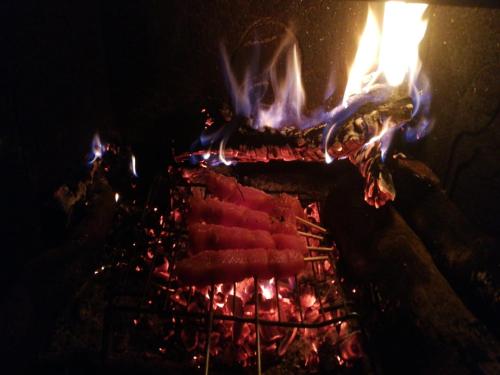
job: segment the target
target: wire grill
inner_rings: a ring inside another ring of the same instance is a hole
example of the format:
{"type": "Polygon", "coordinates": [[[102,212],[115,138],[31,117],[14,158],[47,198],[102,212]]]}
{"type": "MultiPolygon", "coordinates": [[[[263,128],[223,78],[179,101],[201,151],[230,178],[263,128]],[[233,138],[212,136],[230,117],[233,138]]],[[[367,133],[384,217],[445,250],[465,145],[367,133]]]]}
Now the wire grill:
{"type": "MultiPolygon", "coordinates": [[[[247,323],[255,326],[256,340],[256,372],[260,375],[262,371],[261,326],[282,327],[302,329],[318,329],[331,326],[338,331],[342,322],[350,321],[352,328],[350,334],[357,334],[359,329],[359,315],[352,310],[352,301],[348,300],[342,290],[336,269],[338,253],[333,245],[332,251],[319,253],[310,249],[310,260],[307,265],[312,269],[311,277],[305,279],[297,276],[293,277],[293,293],[295,297],[291,301],[298,312],[298,320],[286,319],[280,307],[280,294],[278,290],[278,279],[274,284],[274,302],[277,307],[276,320],[263,319],[259,298],[259,278],[253,277],[254,292],[252,301],[254,305],[254,313],[250,316],[235,313],[236,298],[232,298],[231,314],[217,312],[214,306],[215,284],[208,286],[208,302],[203,311],[187,311],[172,298],[179,289],[183,290],[188,303],[196,293],[192,287],[180,283],[175,276],[175,262],[186,255],[186,247],[181,245],[187,237],[182,221],[177,220],[177,213],[185,208],[185,197],[196,190],[204,195],[204,187],[200,185],[187,185],[173,168],[167,176],[158,177],[149,194],[141,220],[142,231],[146,232],[152,229],[155,234],[149,242],[154,244],[147,250],[152,252],[152,258],[148,265],[147,274],[139,296],[133,303],[123,303],[124,295],[133,279],[134,271],[131,266],[122,279],[122,285],[111,299],[105,313],[103,339],[103,355],[106,359],[110,354],[113,336],[113,320],[117,313],[128,313],[138,316],[148,315],[167,316],[174,322],[184,324],[189,323],[204,329],[206,333],[206,343],[204,353],[204,373],[209,374],[211,366],[211,337],[215,322],[232,322],[247,323]],[[306,319],[300,299],[302,288],[308,288],[319,303],[319,311],[322,316],[321,321],[310,322],[306,319]],[[160,282],[154,275],[155,266],[160,258],[166,258],[168,262],[167,275],[160,282]],[[161,296],[161,302],[152,305],[150,298],[152,294],[161,296]],[[335,303],[326,302],[326,296],[336,295],[335,303]]],[[[310,195],[306,194],[299,194],[302,205],[312,203],[310,195]]],[[[238,283],[234,282],[232,291],[236,293],[238,283]]]]}

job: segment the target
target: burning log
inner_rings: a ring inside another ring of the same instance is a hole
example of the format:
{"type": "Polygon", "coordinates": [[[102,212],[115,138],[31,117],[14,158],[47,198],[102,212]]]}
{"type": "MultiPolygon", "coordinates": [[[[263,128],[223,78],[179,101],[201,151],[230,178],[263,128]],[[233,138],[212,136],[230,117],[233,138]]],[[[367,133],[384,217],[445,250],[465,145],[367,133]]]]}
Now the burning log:
{"type": "Polygon", "coordinates": [[[344,175],[331,193],[323,212],[325,220],[338,242],[349,272],[359,280],[371,283],[381,306],[373,319],[373,348],[381,348],[379,355],[387,372],[404,372],[410,367],[414,373],[476,373],[495,374],[500,372],[500,346],[494,338],[464,305],[438,270],[425,246],[393,207],[387,206],[380,210],[375,210],[363,203],[357,196],[363,182],[351,172],[351,176],[344,175]]]}
{"type": "Polygon", "coordinates": [[[381,146],[380,142],[374,142],[361,148],[350,157],[351,162],[358,167],[361,176],[365,179],[364,194],[364,198],[367,203],[377,208],[382,206],[388,201],[394,201],[396,193],[391,174],[383,161],[381,146]]]}
{"type": "Polygon", "coordinates": [[[426,245],[438,266],[469,307],[493,329],[496,333],[500,335],[500,325],[498,318],[500,311],[500,257],[498,245],[493,239],[478,230],[463,214],[447,196],[435,174],[422,163],[414,160],[396,158],[395,178],[397,183],[401,187],[399,198],[396,202],[397,208],[426,245]]]}
{"type": "Polygon", "coordinates": [[[411,99],[386,86],[380,86],[367,93],[353,97],[349,102],[349,109],[338,107],[331,111],[326,121],[303,130],[293,127],[275,129],[267,127],[262,130],[253,128],[250,120],[245,118],[235,118],[216,131],[209,148],[203,148],[177,156],[175,161],[180,162],[190,159],[207,160],[214,155],[226,163],[234,162],[248,163],[276,161],[330,162],[335,159],[348,158],[360,171],[366,181],[365,198],[368,203],[377,207],[381,206],[389,200],[394,200],[395,192],[390,174],[382,162],[382,143],[384,136],[389,135],[395,130],[410,122],[412,118],[413,105],[411,99]],[[216,150],[212,150],[212,145],[220,142],[216,150]],[[230,135],[227,146],[224,140],[230,135]],[[227,133],[223,132],[225,126],[227,133]]]}

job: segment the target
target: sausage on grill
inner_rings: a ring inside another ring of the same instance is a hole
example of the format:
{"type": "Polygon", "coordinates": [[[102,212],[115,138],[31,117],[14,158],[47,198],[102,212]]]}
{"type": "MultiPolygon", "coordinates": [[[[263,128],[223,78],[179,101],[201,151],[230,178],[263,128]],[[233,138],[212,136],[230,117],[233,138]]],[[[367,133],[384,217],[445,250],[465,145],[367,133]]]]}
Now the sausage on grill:
{"type": "Polygon", "coordinates": [[[302,252],[299,250],[282,249],[282,250],[257,248],[255,249],[229,249],[216,251],[214,250],[206,250],[178,262],[176,268],[178,276],[181,280],[189,284],[196,285],[205,285],[213,283],[222,283],[237,282],[247,277],[255,277],[266,279],[273,277],[281,278],[295,275],[303,270],[305,265],[302,252]]]}

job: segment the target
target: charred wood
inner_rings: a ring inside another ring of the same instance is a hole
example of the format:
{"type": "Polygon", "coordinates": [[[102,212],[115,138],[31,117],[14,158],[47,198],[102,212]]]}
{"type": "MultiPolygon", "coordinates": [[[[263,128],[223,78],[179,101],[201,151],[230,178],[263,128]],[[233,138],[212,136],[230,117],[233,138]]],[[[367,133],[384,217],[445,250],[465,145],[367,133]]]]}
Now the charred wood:
{"type": "Polygon", "coordinates": [[[323,213],[323,219],[334,235],[344,258],[348,272],[359,281],[374,286],[378,300],[367,320],[372,339],[372,347],[376,349],[383,372],[459,374],[476,373],[495,374],[500,371],[500,346],[496,340],[465,306],[435,265],[424,244],[392,206],[386,206],[377,211],[358,198],[363,182],[353,173],[343,176],[332,190],[323,213]]]}
{"type": "MultiPolygon", "coordinates": [[[[384,133],[393,131],[410,122],[413,108],[410,98],[392,92],[386,100],[381,103],[369,102],[370,95],[378,96],[372,92],[354,100],[356,111],[350,115],[344,115],[343,109],[336,108],[337,116],[332,115],[332,118],[337,118],[336,123],[330,124],[322,123],[303,130],[293,127],[278,129],[267,128],[259,129],[252,128],[250,119],[234,118],[231,122],[215,130],[212,135],[204,134],[205,144],[209,140],[209,146],[177,156],[175,161],[180,162],[194,158],[201,160],[212,157],[231,162],[246,163],[280,161],[325,162],[325,159],[349,159],[359,170],[366,182],[365,193],[365,200],[370,204],[378,207],[395,198],[395,191],[390,173],[382,161],[381,143],[384,133]]],[[[387,96],[387,88],[379,89],[387,96]]]]}
{"type": "MultiPolygon", "coordinates": [[[[324,161],[325,157],[323,140],[327,123],[321,123],[303,130],[296,127],[286,127],[282,129],[275,129],[268,127],[261,129],[256,129],[251,126],[251,120],[235,116],[231,121],[213,131],[213,135],[207,134],[203,135],[209,144],[198,148],[190,152],[181,154],[175,158],[178,163],[188,160],[193,156],[201,156],[208,153],[217,156],[219,152],[218,142],[226,131],[231,134],[223,151],[226,158],[238,162],[267,162],[272,160],[293,161],[324,161]]],[[[387,127],[396,127],[410,122],[413,106],[410,98],[397,96],[386,102],[378,105],[370,103],[361,106],[356,112],[344,119],[341,123],[333,124],[328,149],[329,154],[335,158],[347,158],[367,142],[381,132],[384,126],[384,120],[391,118],[390,123],[387,127]]]]}

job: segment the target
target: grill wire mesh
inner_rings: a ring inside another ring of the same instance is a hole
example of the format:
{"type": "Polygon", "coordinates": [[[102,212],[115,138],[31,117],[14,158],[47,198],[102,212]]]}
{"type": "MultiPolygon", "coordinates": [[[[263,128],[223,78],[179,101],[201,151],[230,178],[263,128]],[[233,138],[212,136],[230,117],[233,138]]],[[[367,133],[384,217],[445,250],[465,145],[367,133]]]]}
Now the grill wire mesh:
{"type": "MultiPolygon", "coordinates": [[[[310,259],[307,263],[309,277],[294,277],[287,280],[275,280],[271,299],[263,300],[259,292],[260,279],[252,278],[254,294],[248,300],[254,311],[250,314],[237,314],[235,294],[239,284],[235,282],[230,286],[233,292],[226,293],[227,305],[231,307],[222,312],[217,307],[216,299],[220,296],[220,285],[210,285],[205,288],[196,288],[183,284],[176,278],[175,269],[176,261],[187,256],[187,233],[183,215],[187,207],[187,199],[192,193],[205,195],[204,186],[187,184],[177,169],[172,167],[167,175],[158,176],[150,191],[137,227],[140,238],[125,250],[123,254],[129,261],[117,288],[111,293],[104,318],[102,350],[104,359],[119,355],[119,342],[139,342],[157,348],[160,359],[164,355],[174,361],[189,357],[190,361],[181,360],[194,368],[202,369],[206,375],[214,368],[212,347],[214,328],[222,324],[247,324],[252,326],[255,333],[255,354],[246,364],[255,368],[256,373],[261,374],[263,370],[263,360],[261,336],[265,327],[285,329],[289,331],[300,332],[307,330],[335,330],[337,334],[335,345],[337,349],[344,339],[361,332],[359,316],[353,309],[353,302],[346,298],[337,270],[338,253],[333,243],[322,243],[321,246],[329,245],[333,251],[319,253],[310,249],[310,259]],[[310,321],[301,302],[301,295],[307,290],[319,304],[321,318],[310,321]],[[290,295],[288,308],[297,312],[292,319],[282,311],[279,287],[288,283],[290,295]],[[197,349],[187,348],[181,337],[186,331],[193,332],[199,337],[205,337],[204,343],[198,342],[197,349]],[[265,314],[262,303],[277,306],[273,319],[261,317],[265,314]],[[188,309],[196,299],[200,302],[196,311],[188,309]],[[348,331],[340,335],[341,326],[348,321],[348,331]],[[148,329],[156,332],[153,336],[143,333],[148,329]],[[116,324],[125,321],[131,324],[116,324]]],[[[313,203],[307,193],[298,195],[304,208],[313,203]]],[[[340,364],[345,364],[341,357],[337,355],[340,364]]]]}

